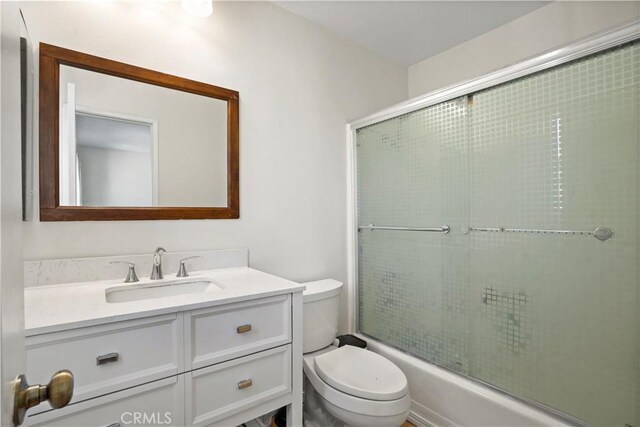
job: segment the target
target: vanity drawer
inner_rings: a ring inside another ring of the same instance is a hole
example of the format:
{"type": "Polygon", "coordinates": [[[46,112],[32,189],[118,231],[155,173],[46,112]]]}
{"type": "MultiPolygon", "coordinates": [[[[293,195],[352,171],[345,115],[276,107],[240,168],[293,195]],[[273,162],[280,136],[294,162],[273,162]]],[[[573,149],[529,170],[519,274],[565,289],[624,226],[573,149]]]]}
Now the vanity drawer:
{"type": "Polygon", "coordinates": [[[291,304],[289,294],[193,311],[185,317],[186,356],[187,370],[200,368],[224,361],[278,346],[291,342],[291,304]]]}
{"type": "Polygon", "coordinates": [[[199,426],[236,424],[241,421],[231,423],[229,418],[246,410],[262,405],[263,413],[284,405],[291,400],[291,345],[286,345],[220,364],[196,370],[186,374],[186,417],[187,425],[199,426]],[[288,401],[278,400],[277,405],[267,409],[265,405],[283,395],[288,401]]]}
{"type": "MultiPolygon", "coordinates": [[[[74,375],[75,385],[72,403],[81,401],[176,374],[182,371],[183,359],[181,328],[182,315],[171,314],[143,319],[108,324],[28,337],[26,341],[27,377],[31,383],[46,384],[53,373],[61,369],[69,369],[74,375]]],[[[35,413],[50,409],[49,404],[41,404],[30,412],[35,413]]]]}
{"type": "Polygon", "coordinates": [[[33,427],[38,426],[91,427],[95,426],[106,427],[123,427],[127,425],[154,426],[160,425],[169,426],[184,426],[184,375],[180,375],[153,382],[94,399],[70,405],[60,409],[34,415],[28,417],[29,425],[33,427]]]}

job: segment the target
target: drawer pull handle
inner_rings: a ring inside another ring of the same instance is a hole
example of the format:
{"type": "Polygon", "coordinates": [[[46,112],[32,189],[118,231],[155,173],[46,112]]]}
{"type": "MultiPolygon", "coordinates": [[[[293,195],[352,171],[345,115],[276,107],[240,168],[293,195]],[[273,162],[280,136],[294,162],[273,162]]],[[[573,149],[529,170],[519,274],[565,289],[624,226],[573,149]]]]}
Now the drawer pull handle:
{"type": "Polygon", "coordinates": [[[239,326],[236,328],[238,334],[249,332],[252,330],[252,325],[250,324],[247,324],[239,326]]]}
{"type": "Polygon", "coordinates": [[[250,379],[246,379],[239,382],[238,383],[238,389],[244,389],[249,387],[252,386],[252,380],[250,379]]]}
{"type": "Polygon", "coordinates": [[[106,354],[97,356],[96,359],[96,364],[99,365],[103,365],[109,363],[115,362],[119,360],[119,354],[116,352],[106,354]]]}

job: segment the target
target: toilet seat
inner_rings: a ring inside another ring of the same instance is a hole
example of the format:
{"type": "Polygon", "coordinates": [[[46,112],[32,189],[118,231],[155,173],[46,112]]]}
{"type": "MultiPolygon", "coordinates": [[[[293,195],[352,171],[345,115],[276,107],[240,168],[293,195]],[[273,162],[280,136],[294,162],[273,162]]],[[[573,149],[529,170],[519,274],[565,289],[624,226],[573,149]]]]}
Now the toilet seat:
{"type": "Polygon", "coordinates": [[[338,407],[353,413],[382,417],[398,415],[408,411],[411,403],[410,396],[408,392],[403,396],[398,399],[385,401],[378,401],[355,396],[346,393],[333,387],[321,378],[315,369],[315,358],[321,355],[338,350],[335,346],[330,346],[312,353],[303,354],[303,366],[306,376],[311,383],[314,389],[325,399],[332,404],[338,407]]]}
{"type": "Polygon", "coordinates": [[[360,348],[348,345],[314,357],[314,369],[321,379],[332,387],[347,394],[365,399],[380,401],[396,400],[407,394],[408,388],[407,379],[401,370],[389,360],[373,352],[360,348]]]}

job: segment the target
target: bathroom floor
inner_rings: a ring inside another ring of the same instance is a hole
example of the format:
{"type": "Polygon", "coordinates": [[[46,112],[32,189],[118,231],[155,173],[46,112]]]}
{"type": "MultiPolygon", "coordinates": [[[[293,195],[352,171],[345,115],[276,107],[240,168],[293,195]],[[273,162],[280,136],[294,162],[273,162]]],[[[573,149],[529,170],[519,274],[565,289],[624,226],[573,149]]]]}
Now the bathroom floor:
{"type": "MultiPolygon", "coordinates": [[[[415,425],[408,421],[406,421],[399,427],[416,427],[415,425]]],[[[270,427],[277,427],[275,423],[276,422],[272,420],[270,427]]]]}

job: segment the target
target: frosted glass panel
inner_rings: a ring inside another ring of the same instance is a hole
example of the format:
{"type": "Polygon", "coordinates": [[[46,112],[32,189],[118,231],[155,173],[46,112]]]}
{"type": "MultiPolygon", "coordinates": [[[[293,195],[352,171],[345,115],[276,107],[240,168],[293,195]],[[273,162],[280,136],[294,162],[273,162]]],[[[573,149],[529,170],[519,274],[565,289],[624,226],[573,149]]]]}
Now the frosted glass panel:
{"type": "MultiPolygon", "coordinates": [[[[464,296],[468,294],[467,270],[469,250],[468,237],[458,233],[449,234],[401,231],[363,230],[359,233],[360,247],[360,327],[362,331],[434,362],[457,369],[464,369],[468,365],[466,330],[468,307],[464,296]]],[[[467,98],[461,98],[359,130],[357,137],[358,173],[358,211],[360,225],[431,227],[446,225],[458,230],[468,223],[469,208],[468,181],[468,151],[467,98]]]]}
{"type": "Polygon", "coordinates": [[[592,424],[640,427],[640,78],[640,47],[637,42],[358,130],[357,136],[358,224],[430,227],[450,224],[450,234],[362,229],[359,233],[359,331],[430,361],[480,380],[529,401],[537,402],[592,424]],[[495,231],[468,231],[468,228],[593,231],[597,226],[613,229],[613,238],[602,242],[587,234],[573,234],[495,231]]]}

